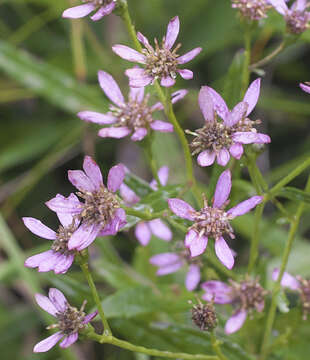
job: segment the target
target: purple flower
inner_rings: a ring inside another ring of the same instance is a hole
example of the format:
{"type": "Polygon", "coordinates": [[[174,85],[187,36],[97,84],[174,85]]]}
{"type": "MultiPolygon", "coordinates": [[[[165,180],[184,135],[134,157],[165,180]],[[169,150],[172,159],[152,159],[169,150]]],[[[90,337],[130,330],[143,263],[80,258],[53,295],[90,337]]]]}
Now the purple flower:
{"type": "Polygon", "coordinates": [[[120,187],[123,181],[125,174],[125,167],[121,164],[115,166],[110,169],[107,182],[107,188],[103,183],[102,175],[99,167],[91,157],[85,155],[83,166],[84,171],[78,170],[68,170],[68,176],[69,180],[78,190],[77,195],[85,202],[80,202],[76,197],[71,195],[67,198],[59,194],[54,198],[47,202],[46,205],[60,216],[71,215],[78,219],[82,223],[71,236],[68,242],[68,249],[71,250],[75,249],[79,251],[87,247],[94,241],[97,236],[115,235],[126,223],[126,215],[124,210],[120,206],[119,200],[114,194],[120,187]]]}
{"type": "MultiPolygon", "coordinates": [[[[62,225],[59,227],[57,232],[55,232],[38,220],[30,217],[24,217],[23,221],[26,227],[34,234],[49,240],[53,240],[50,250],[37,254],[26,259],[25,264],[26,267],[34,268],[38,267],[38,272],[45,272],[53,270],[57,274],[63,274],[67,272],[74,260],[75,252],[68,249],[68,243],[73,233],[78,228],[78,221],[74,221],[72,214],[59,214],[59,219],[62,225]]],[[[74,194],[69,195],[76,198],[74,199],[78,201],[74,194]]]]}
{"type": "Polygon", "coordinates": [[[204,207],[198,211],[194,210],[188,203],[180,199],[169,199],[168,204],[172,212],[182,218],[193,221],[193,225],[189,228],[185,238],[185,246],[189,248],[192,257],[198,256],[205,251],[210,236],[215,239],[215,252],[220,261],[230,270],[234,264],[234,257],[232,252],[225,241],[223,236],[228,235],[232,238],[234,238],[233,230],[230,224],[231,220],[250,211],[263,200],[263,196],[254,196],[242,202],[226,211],[224,210],[229,201],[228,199],[231,188],[231,174],[229,170],[225,170],[220,176],[217,183],[213,202],[213,206],[209,206],[207,200],[204,198],[204,207]]]}
{"type": "Polygon", "coordinates": [[[199,95],[199,105],[205,119],[205,126],[192,132],[188,130],[185,131],[195,137],[190,145],[192,151],[192,155],[199,154],[197,160],[198,164],[203,167],[212,165],[217,157],[217,163],[222,166],[226,166],[230,158],[230,154],[237,159],[240,159],[243,153],[243,144],[247,144],[258,143],[256,144],[268,143],[271,141],[269,136],[264,134],[258,133],[253,126],[261,121],[252,121],[247,117],[252,111],[257,103],[260,91],[260,79],[256,79],[249,87],[242,101],[235,106],[230,112],[224,100],[216,91],[209,87],[205,86],[201,88],[199,95]],[[216,114],[223,120],[218,122],[216,114]]]}
{"type": "Polygon", "coordinates": [[[245,278],[245,280],[239,283],[230,280],[230,286],[220,281],[207,281],[201,285],[202,289],[207,292],[201,297],[207,301],[212,301],[217,304],[232,304],[237,308],[233,315],[227,320],[225,327],[225,333],[230,334],[236,332],[241,328],[245,321],[249,312],[257,311],[262,312],[264,308],[264,299],[267,293],[260,285],[256,279],[245,278]]]}
{"type": "Polygon", "coordinates": [[[300,83],[300,86],[302,90],[308,93],[310,93],[310,82],[306,82],[305,84],[300,83]]]}
{"type": "Polygon", "coordinates": [[[97,311],[87,315],[83,312],[87,301],[84,301],[80,310],[70,305],[62,292],[55,288],[50,288],[48,297],[36,293],[35,298],[39,306],[44,310],[56,318],[58,322],[55,324],[48,327],[50,329],[58,328],[60,330],[34,346],[34,353],[45,352],[51,349],[56,343],[62,339],[59,347],[66,348],[77,341],[79,331],[83,330],[92,319],[97,315],[97,311]]]}
{"type": "Polygon", "coordinates": [[[200,265],[196,262],[191,261],[188,255],[188,250],[187,252],[185,248],[185,252],[181,252],[180,254],[169,252],[155,255],[150,258],[150,263],[158,268],[156,275],[161,276],[173,273],[177,271],[185,265],[189,264],[188,270],[185,281],[185,285],[188,291],[193,291],[198,285],[200,281],[200,265]]]}
{"type": "Polygon", "coordinates": [[[255,20],[259,20],[267,17],[267,11],[270,7],[269,2],[268,0],[232,0],[232,8],[235,8],[239,10],[242,16],[249,19],[253,21],[255,20]]]}
{"type": "Polygon", "coordinates": [[[310,4],[307,0],[296,0],[289,9],[284,0],[268,0],[273,6],[280,14],[284,16],[287,26],[288,32],[295,34],[301,34],[309,28],[310,12],[306,10],[309,8],[310,4]]]}
{"type": "Polygon", "coordinates": [[[116,5],[116,0],[82,0],[85,4],[66,9],[62,15],[65,18],[71,18],[75,19],[84,17],[90,14],[91,12],[96,11],[94,15],[90,17],[93,21],[97,21],[101,19],[106,15],[111,14],[114,9],[116,5]]]}
{"type": "Polygon", "coordinates": [[[175,85],[175,79],[178,72],[182,78],[188,80],[193,78],[193,71],[186,69],[178,69],[178,66],[187,63],[196,57],[202,50],[200,47],[196,48],[181,56],[176,53],[182,44],[179,44],[172,50],[174,44],[178,35],[180,24],[178,16],[177,16],[170,20],[167,29],[166,36],[163,38],[161,46],[155,38],[155,49],[151,46],[147,38],[138,31],[137,37],[144,47],[141,53],[133,49],[123,45],[116,45],[112,48],[115,53],[126,60],[144,65],[144,69],[137,67],[126,70],[126,74],[129,78],[131,87],[143,87],[153,83],[156,79],[160,79],[160,84],[165,87],[169,87],[175,85]]]}
{"type": "MultiPolygon", "coordinates": [[[[173,132],[173,125],[163,121],[153,119],[153,112],[164,109],[162,103],[157,103],[152,106],[148,106],[149,94],[144,95],[144,88],[136,88],[130,87],[129,98],[126,102],[117,84],[111,75],[103,71],[99,71],[98,76],[99,82],[102,89],[106,95],[115,105],[110,105],[110,111],[105,114],[89,111],[84,111],[77,113],[81,120],[96,123],[102,125],[107,125],[112,124],[112,126],[103,128],[99,131],[98,135],[102,137],[122,138],[130,134],[133,141],[141,141],[148,133],[151,130],[162,132],[173,132]]],[[[172,93],[172,103],[179,101],[187,94],[187,90],[180,90],[172,93]]]]}

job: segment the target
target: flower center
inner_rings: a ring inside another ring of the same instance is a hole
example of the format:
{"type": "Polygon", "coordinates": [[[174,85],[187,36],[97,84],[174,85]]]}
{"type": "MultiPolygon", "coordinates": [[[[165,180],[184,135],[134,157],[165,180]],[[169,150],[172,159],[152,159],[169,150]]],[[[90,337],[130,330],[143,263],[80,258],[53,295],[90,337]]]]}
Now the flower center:
{"type": "Polygon", "coordinates": [[[266,18],[267,16],[266,14],[268,9],[272,7],[265,1],[267,0],[232,0],[232,8],[236,8],[240,10],[241,15],[252,20],[259,20],[262,18],[266,18]]]}
{"type": "Polygon", "coordinates": [[[293,11],[288,15],[286,17],[287,26],[290,32],[294,34],[298,34],[302,33],[308,29],[309,27],[309,23],[308,25],[309,19],[308,12],[306,11],[293,11]]]}
{"type": "Polygon", "coordinates": [[[172,51],[166,48],[163,41],[161,49],[158,43],[157,39],[155,39],[155,49],[149,46],[145,49],[142,50],[142,52],[146,57],[146,62],[145,69],[148,74],[156,79],[159,78],[172,77],[173,79],[177,77],[177,72],[176,72],[178,64],[177,57],[178,57],[177,50],[180,48],[181,44],[178,44],[172,51]]]}
{"type": "Polygon", "coordinates": [[[119,208],[119,203],[117,199],[114,194],[109,191],[103,186],[101,186],[100,190],[93,192],[78,192],[77,195],[85,200],[83,205],[83,209],[79,216],[82,220],[90,225],[94,224],[99,225],[103,228],[110,223],[113,218],[116,209],[119,208]]]}
{"type": "Polygon", "coordinates": [[[139,102],[135,100],[130,100],[124,108],[118,108],[110,105],[110,109],[113,115],[118,118],[117,123],[113,126],[125,126],[129,128],[133,131],[137,130],[139,128],[149,128],[150,123],[153,121],[151,108],[147,105],[149,98],[149,93],[144,97],[143,101],[139,102]]]}
{"type": "Polygon", "coordinates": [[[84,308],[86,304],[86,300],[82,305],[81,309],[79,311],[78,309],[67,304],[67,307],[65,311],[57,313],[56,316],[58,320],[58,324],[57,325],[53,325],[49,328],[54,327],[58,327],[60,331],[67,335],[74,333],[84,328],[86,324],[82,324],[85,318],[84,308]]]}
{"type": "Polygon", "coordinates": [[[76,228],[76,226],[72,223],[71,225],[67,227],[59,226],[59,227],[56,238],[53,242],[52,247],[51,247],[53,251],[58,252],[65,255],[69,255],[69,254],[74,252],[75,251],[70,251],[67,246],[68,242],[76,228]]]}
{"type": "Polygon", "coordinates": [[[215,309],[212,303],[203,304],[201,303],[197,303],[199,304],[193,306],[192,311],[192,319],[195,324],[203,331],[210,331],[214,329],[217,325],[217,318],[216,316],[215,309]]]}

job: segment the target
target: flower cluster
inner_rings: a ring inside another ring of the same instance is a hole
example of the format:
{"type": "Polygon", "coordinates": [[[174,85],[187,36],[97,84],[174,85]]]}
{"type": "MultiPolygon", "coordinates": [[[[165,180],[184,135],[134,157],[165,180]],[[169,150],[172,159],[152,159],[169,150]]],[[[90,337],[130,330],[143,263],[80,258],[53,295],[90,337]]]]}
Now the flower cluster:
{"type": "Polygon", "coordinates": [[[270,7],[268,0],[232,0],[232,8],[238,9],[243,17],[247,18],[253,21],[262,19],[267,17],[267,11],[270,7]]]}

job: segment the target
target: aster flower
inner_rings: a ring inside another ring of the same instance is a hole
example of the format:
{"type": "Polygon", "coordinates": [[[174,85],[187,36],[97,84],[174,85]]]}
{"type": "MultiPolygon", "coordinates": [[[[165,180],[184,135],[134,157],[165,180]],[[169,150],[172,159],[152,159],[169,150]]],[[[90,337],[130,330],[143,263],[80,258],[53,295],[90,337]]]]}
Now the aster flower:
{"type": "Polygon", "coordinates": [[[218,258],[227,268],[231,269],[234,264],[234,255],[224,239],[224,235],[229,235],[231,239],[235,238],[229,221],[248,212],[261,202],[263,198],[262,196],[254,196],[225,211],[225,208],[229,202],[228,198],[231,190],[231,174],[229,170],[225,170],[220,176],[217,183],[212,207],[208,205],[208,201],[204,198],[204,207],[198,211],[194,210],[189,204],[182,200],[176,198],[168,200],[168,204],[172,212],[182,218],[193,221],[193,225],[189,227],[188,231],[185,238],[185,246],[189,248],[192,258],[201,254],[206,250],[209,236],[215,239],[215,251],[218,258]]]}
{"type": "Polygon", "coordinates": [[[153,48],[146,37],[139,32],[137,34],[137,38],[144,47],[141,53],[133,49],[123,45],[116,45],[112,47],[113,51],[118,55],[124,59],[132,62],[136,62],[144,65],[144,69],[137,67],[126,70],[126,74],[129,78],[131,88],[132,87],[143,87],[153,83],[156,79],[160,79],[160,84],[165,87],[169,87],[174,85],[177,74],[178,72],[182,78],[188,80],[193,78],[193,71],[186,69],[179,69],[178,67],[192,60],[200,53],[202,49],[198,47],[183,55],[179,56],[177,52],[181,46],[179,43],[172,51],[172,48],[175,42],[179,32],[180,24],[178,16],[175,16],[168,24],[166,35],[163,39],[161,46],[155,38],[155,47],[153,48]]]}
{"type": "Polygon", "coordinates": [[[276,10],[278,12],[283,15],[286,22],[288,31],[293,34],[300,34],[307,30],[310,26],[309,22],[310,20],[310,12],[306,10],[310,8],[310,2],[306,0],[296,0],[289,9],[284,0],[268,0],[273,6],[276,10]]]}
{"type": "Polygon", "coordinates": [[[267,17],[267,10],[271,7],[268,0],[232,0],[232,8],[235,8],[239,10],[242,16],[249,19],[253,21],[256,21],[267,17]]]}
{"type": "MultiPolygon", "coordinates": [[[[23,221],[26,227],[34,234],[49,240],[53,240],[50,250],[32,256],[26,259],[24,266],[34,268],[38,267],[38,272],[47,272],[53,270],[57,274],[63,274],[67,272],[74,260],[75,254],[74,250],[68,250],[68,243],[73,233],[77,228],[79,224],[77,220],[76,222],[71,214],[58,214],[61,224],[56,232],[51,229],[35,218],[28,217],[24,217],[23,221]]],[[[69,195],[75,198],[76,201],[77,199],[74,194],[69,195]]]]}
{"type": "Polygon", "coordinates": [[[80,309],[80,310],[70,305],[62,292],[55,288],[50,288],[48,297],[37,293],[35,296],[36,301],[41,308],[56,318],[58,322],[48,327],[47,329],[52,329],[57,328],[60,330],[37,344],[35,346],[33,350],[36,353],[45,352],[51,349],[56,343],[62,339],[59,347],[66,348],[77,341],[79,331],[83,330],[92,319],[97,315],[97,311],[86,315],[84,309],[87,301],[84,301],[80,309]]]}
{"type": "Polygon", "coordinates": [[[199,94],[199,105],[205,120],[205,127],[192,131],[186,130],[187,133],[196,136],[190,145],[193,156],[199,153],[197,161],[200,166],[209,166],[213,164],[216,157],[218,165],[226,166],[230,158],[230,154],[237,159],[240,159],[243,153],[243,144],[250,144],[254,143],[259,144],[271,142],[269,135],[258,133],[253,126],[261,121],[251,121],[247,116],[252,112],[258,100],[260,91],[260,79],[256,79],[249,87],[242,101],[235,106],[231,112],[222,97],[213,89],[207,86],[202,87],[199,94]],[[222,120],[222,121],[217,120],[216,113],[222,120]]]}
{"type": "Polygon", "coordinates": [[[305,84],[300,83],[300,86],[302,90],[308,93],[310,93],[310,82],[306,82],[305,84]]]}
{"type": "Polygon", "coordinates": [[[185,280],[185,285],[188,291],[193,291],[198,285],[200,281],[201,274],[200,273],[200,266],[199,262],[191,260],[189,253],[187,249],[184,251],[178,253],[172,252],[163,253],[155,255],[150,258],[150,263],[158,268],[156,275],[161,276],[173,273],[177,271],[184,266],[188,266],[187,274],[185,280]]]}
{"type": "MultiPolygon", "coordinates": [[[[110,111],[105,114],[89,111],[84,111],[77,113],[81,120],[96,123],[102,125],[113,125],[109,127],[102,128],[97,134],[102,137],[122,138],[130,134],[133,141],[141,141],[148,133],[151,130],[162,132],[173,132],[173,125],[163,121],[153,119],[153,112],[164,109],[162,104],[158,102],[152,106],[148,106],[149,94],[144,95],[144,88],[136,88],[130,87],[129,98],[126,102],[117,84],[111,75],[103,71],[98,71],[99,84],[106,95],[115,105],[110,105],[110,111]]],[[[183,98],[187,94],[187,90],[180,90],[172,93],[172,103],[175,103],[183,98]]]]}
{"type": "Polygon", "coordinates": [[[216,304],[233,304],[237,309],[225,324],[225,332],[228,334],[234,333],[240,329],[246,320],[248,314],[254,312],[252,311],[262,312],[264,308],[264,299],[267,293],[260,285],[257,279],[251,279],[247,277],[239,283],[231,280],[229,280],[230,286],[220,281],[207,281],[201,285],[202,289],[207,292],[201,297],[207,301],[212,301],[216,304]]]}
{"type": "MultiPolygon", "coordinates": [[[[281,285],[284,287],[291,289],[293,291],[297,291],[299,294],[303,312],[303,318],[305,321],[310,313],[310,280],[302,278],[302,277],[297,275],[296,277],[293,276],[287,272],[284,272],[283,276],[281,280],[281,285]]],[[[279,269],[275,268],[272,274],[272,278],[275,282],[278,278],[279,274],[279,269]]]]}
{"type": "Polygon", "coordinates": [[[78,170],[68,170],[68,176],[69,180],[78,190],[77,195],[85,201],[81,202],[76,196],[71,196],[67,198],[59,194],[54,198],[47,202],[46,205],[60,216],[69,215],[75,216],[81,223],[77,230],[73,232],[68,242],[68,249],[71,250],[75,249],[79,251],[87,247],[94,241],[97,236],[114,235],[126,224],[126,215],[124,210],[120,206],[119,200],[114,194],[120,187],[123,181],[125,174],[125,167],[121,164],[115,166],[110,169],[107,182],[107,188],[103,183],[102,175],[99,167],[91,157],[85,155],[83,166],[84,171],[78,170]]]}
{"type": "Polygon", "coordinates": [[[105,16],[111,14],[114,9],[116,5],[117,0],[81,0],[84,4],[67,9],[63,12],[62,17],[67,18],[71,18],[75,19],[78,18],[82,18],[86,16],[95,11],[94,15],[90,16],[93,21],[97,21],[101,19],[105,16]]]}

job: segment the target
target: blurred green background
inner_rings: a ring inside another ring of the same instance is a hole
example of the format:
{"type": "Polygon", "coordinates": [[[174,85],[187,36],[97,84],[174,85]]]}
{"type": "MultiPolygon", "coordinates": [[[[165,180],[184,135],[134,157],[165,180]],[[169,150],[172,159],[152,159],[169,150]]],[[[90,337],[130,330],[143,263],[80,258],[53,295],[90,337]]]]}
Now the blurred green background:
{"type": "MultiPolygon", "coordinates": [[[[101,140],[96,134],[98,127],[82,123],[75,114],[81,110],[107,111],[108,102],[97,83],[97,71],[101,68],[114,76],[126,96],[128,85],[124,70],[130,65],[111,52],[111,46],[117,43],[130,44],[121,19],[114,14],[95,24],[87,18],[77,22],[61,18],[62,10],[79,2],[59,0],[1,0],[0,6],[0,242],[0,353],[2,359],[129,359],[146,360],[146,357],[111,347],[80,343],[67,352],[52,351],[47,354],[33,355],[31,346],[49,334],[44,329],[44,317],[33,302],[33,293],[46,290],[51,285],[62,289],[71,301],[78,307],[82,299],[89,297],[85,283],[78,271],[69,271],[68,275],[57,277],[50,273],[42,274],[23,268],[24,257],[47,248],[48,244],[31,234],[23,225],[21,216],[37,217],[54,229],[57,225],[56,217],[43,204],[57,193],[69,194],[73,189],[66,176],[67,169],[80,169],[84,153],[94,155],[106,177],[109,166],[122,161],[134,172],[149,182],[151,175],[139,146],[127,140],[101,140]]],[[[150,248],[140,248],[131,232],[98,242],[99,255],[94,254],[93,267],[103,295],[107,296],[105,308],[117,334],[135,342],[168,350],[206,353],[210,351],[210,342],[207,336],[192,328],[187,300],[193,296],[184,290],[182,273],[158,280],[147,260],[152,253],[167,249],[167,245],[153,239],[150,248]]],[[[197,97],[200,86],[209,85],[223,92],[231,106],[237,99],[234,95],[238,88],[238,59],[241,55],[243,46],[243,31],[236,11],[232,10],[229,0],[127,0],[137,29],[150,38],[163,36],[169,19],[176,15],[180,16],[181,28],[178,41],[182,43],[180,54],[200,45],[204,51],[189,65],[195,75],[192,81],[177,80],[177,88],[189,88],[189,95],[175,107],[178,118],[184,128],[194,129],[202,125],[203,119],[197,104],[197,97]]],[[[302,35],[296,44],[287,49],[265,68],[260,99],[253,117],[262,119],[261,130],[271,136],[272,142],[258,162],[270,185],[278,181],[310,154],[310,97],[299,89],[298,82],[310,80],[310,30],[302,35]]],[[[266,214],[262,241],[265,257],[261,263],[263,280],[269,286],[269,281],[265,279],[265,268],[270,269],[278,260],[284,245],[287,229],[284,221],[270,205],[266,214]]],[[[169,165],[171,169],[170,184],[183,182],[184,165],[179,143],[173,134],[155,136],[154,151],[158,165],[169,165]]],[[[284,22],[276,12],[270,12],[269,17],[254,34],[252,60],[259,60],[280,42],[284,28],[284,22]]],[[[291,272],[310,276],[309,257],[310,245],[305,239],[310,227],[310,222],[304,220],[289,265],[291,272]]],[[[310,350],[309,339],[310,325],[306,322],[295,332],[288,347],[272,359],[307,359],[310,350]]],[[[238,271],[242,272],[247,260],[248,244],[253,218],[251,213],[235,224],[239,242],[233,246],[238,252],[238,271]]],[[[244,347],[243,351],[223,336],[225,351],[232,359],[252,359],[245,351],[254,351],[258,341],[255,337],[248,339],[246,329],[231,338],[244,347]]],[[[277,325],[281,332],[291,316],[293,326],[298,325],[299,311],[295,308],[288,313],[280,315],[277,325]]],[[[248,182],[239,181],[234,188],[234,196],[239,200],[254,191],[248,182]]],[[[197,176],[203,185],[207,185],[211,171],[196,168],[197,176]]],[[[307,173],[294,180],[294,187],[303,188],[307,173]]],[[[288,209],[294,214],[296,202],[287,202],[288,209]]],[[[208,267],[204,277],[215,275],[208,267]]],[[[309,218],[309,206],[304,216],[309,218]]],[[[256,319],[256,324],[262,324],[262,320],[256,319]]]]}

